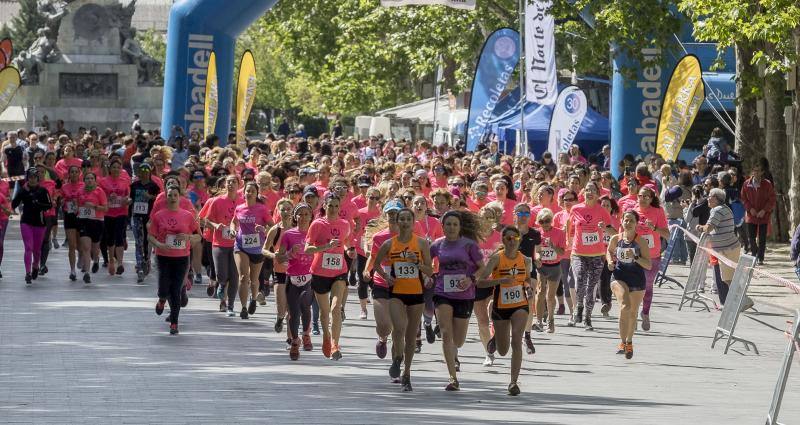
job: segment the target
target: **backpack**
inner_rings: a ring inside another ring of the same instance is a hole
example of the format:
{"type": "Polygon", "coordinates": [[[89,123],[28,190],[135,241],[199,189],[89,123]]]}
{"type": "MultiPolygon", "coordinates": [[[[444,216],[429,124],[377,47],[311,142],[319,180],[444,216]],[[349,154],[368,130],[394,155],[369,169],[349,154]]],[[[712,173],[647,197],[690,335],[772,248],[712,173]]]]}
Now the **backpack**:
{"type": "Polygon", "coordinates": [[[745,208],[740,200],[735,200],[730,203],[730,207],[732,212],[735,227],[739,227],[743,224],[745,216],[745,208]]]}

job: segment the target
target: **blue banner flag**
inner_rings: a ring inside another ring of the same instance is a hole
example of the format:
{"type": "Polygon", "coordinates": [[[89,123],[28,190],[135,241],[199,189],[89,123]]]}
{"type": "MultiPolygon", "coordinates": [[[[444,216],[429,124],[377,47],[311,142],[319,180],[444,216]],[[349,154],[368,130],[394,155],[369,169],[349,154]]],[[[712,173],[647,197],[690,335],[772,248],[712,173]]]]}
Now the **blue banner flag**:
{"type": "Polygon", "coordinates": [[[487,39],[480,54],[472,86],[470,105],[467,126],[467,152],[475,151],[481,139],[489,122],[493,116],[493,112],[505,89],[512,77],[513,72],[519,61],[520,56],[521,44],[519,33],[511,28],[501,28],[492,33],[487,39]]]}

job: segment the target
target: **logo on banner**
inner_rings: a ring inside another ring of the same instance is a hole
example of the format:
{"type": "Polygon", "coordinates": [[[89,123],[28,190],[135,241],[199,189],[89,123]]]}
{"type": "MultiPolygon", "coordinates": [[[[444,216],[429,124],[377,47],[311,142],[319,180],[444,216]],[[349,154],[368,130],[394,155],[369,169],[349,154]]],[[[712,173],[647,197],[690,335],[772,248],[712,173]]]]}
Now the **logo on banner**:
{"type": "Polygon", "coordinates": [[[508,37],[499,37],[495,43],[494,48],[495,53],[499,58],[503,59],[507,59],[513,56],[516,52],[516,45],[512,39],[508,37]]]}
{"type": "Polygon", "coordinates": [[[566,96],[565,101],[565,109],[567,113],[571,116],[575,116],[579,111],[582,103],[580,97],[575,93],[571,93],[566,96]]]}
{"type": "Polygon", "coordinates": [[[201,34],[189,34],[188,39],[188,47],[189,65],[187,68],[187,74],[189,75],[187,91],[189,102],[188,114],[183,115],[188,124],[187,133],[194,131],[202,132],[205,119],[205,98],[206,84],[209,62],[213,47],[213,36],[201,34]]]}
{"type": "Polygon", "coordinates": [[[525,12],[526,19],[525,26],[525,63],[527,72],[526,79],[526,100],[544,105],[554,105],[558,94],[557,85],[554,30],[555,26],[554,18],[549,11],[552,5],[551,0],[535,0],[527,2],[525,12]]]}
{"type": "Polygon", "coordinates": [[[577,86],[569,86],[562,90],[557,99],[552,113],[548,135],[548,151],[555,155],[566,152],[576,139],[588,108],[588,104],[584,93],[577,86]]]}
{"type": "Polygon", "coordinates": [[[705,98],[705,91],[702,76],[702,70],[698,57],[689,54],[676,65],[666,91],[658,127],[656,150],[666,161],[675,161],[701,105],[705,98]]]}

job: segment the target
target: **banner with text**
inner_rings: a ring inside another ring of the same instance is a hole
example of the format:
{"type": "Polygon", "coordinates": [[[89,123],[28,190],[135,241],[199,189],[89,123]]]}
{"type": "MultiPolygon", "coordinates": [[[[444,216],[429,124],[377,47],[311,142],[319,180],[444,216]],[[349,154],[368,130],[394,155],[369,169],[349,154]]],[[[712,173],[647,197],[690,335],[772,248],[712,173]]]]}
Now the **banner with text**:
{"type": "Polygon", "coordinates": [[[681,149],[690,128],[705,98],[705,90],[702,78],[702,69],[698,58],[693,55],[687,55],[676,65],[667,88],[662,105],[656,142],[656,153],[660,154],[665,161],[675,161],[681,149]]]}
{"type": "Polygon", "coordinates": [[[520,51],[520,36],[518,32],[509,28],[501,28],[492,33],[485,42],[478,60],[472,86],[470,104],[467,122],[467,152],[475,151],[480,142],[486,128],[493,115],[494,110],[512,76],[513,72],[519,61],[520,51]]]}
{"type": "Polygon", "coordinates": [[[586,96],[582,90],[575,86],[568,86],[562,90],[557,99],[555,105],[551,118],[548,135],[548,151],[552,154],[554,158],[557,158],[559,153],[567,152],[575,140],[588,108],[586,96]]]}
{"type": "Polygon", "coordinates": [[[245,140],[245,134],[246,126],[252,106],[254,102],[256,93],[256,70],[253,54],[248,50],[243,54],[239,70],[239,76],[237,86],[236,127],[236,137],[237,143],[245,140]]]}
{"type": "Polygon", "coordinates": [[[558,94],[555,52],[554,19],[548,10],[552,7],[551,0],[535,0],[527,2],[525,12],[525,51],[526,81],[526,101],[546,105],[553,105],[556,101],[558,94]]]}
{"type": "Polygon", "coordinates": [[[214,133],[215,133],[216,124],[218,112],[218,85],[216,63],[216,54],[212,51],[209,58],[208,70],[206,84],[205,96],[204,125],[204,137],[214,133]]]}
{"type": "Polygon", "coordinates": [[[381,6],[386,7],[397,7],[413,5],[440,5],[458,9],[473,10],[476,8],[476,0],[381,0],[381,6]]]}
{"type": "Polygon", "coordinates": [[[20,75],[17,69],[13,66],[9,66],[0,71],[0,114],[4,111],[10,102],[20,85],[21,84],[20,75]]]}

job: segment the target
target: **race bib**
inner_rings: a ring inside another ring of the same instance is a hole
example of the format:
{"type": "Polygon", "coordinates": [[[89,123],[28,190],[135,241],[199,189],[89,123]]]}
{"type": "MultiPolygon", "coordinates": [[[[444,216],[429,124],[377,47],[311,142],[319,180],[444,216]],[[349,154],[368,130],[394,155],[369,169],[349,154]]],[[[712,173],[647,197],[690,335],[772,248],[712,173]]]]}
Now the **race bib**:
{"type": "Polygon", "coordinates": [[[79,218],[88,219],[92,219],[96,218],[96,216],[95,209],[86,207],[80,207],[78,210],[78,216],[79,218]]]}
{"type": "Polygon", "coordinates": [[[610,243],[611,235],[605,234],[604,234],[603,238],[604,244],[608,245],[610,243]]]}
{"type": "Polygon", "coordinates": [[[259,248],[262,246],[260,236],[257,232],[256,234],[250,234],[242,235],[242,248],[259,248]]]}
{"type": "Polygon", "coordinates": [[[444,292],[447,293],[464,292],[458,285],[467,277],[463,274],[458,275],[444,275],[443,278],[444,288],[444,292]]]}
{"type": "Polygon", "coordinates": [[[67,201],[65,204],[64,208],[66,213],[75,214],[78,212],[77,204],[73,201],[67,201]]]}
{"type": "Polygon", "coordinates": [[[186,240],[181,240],[177,239],[177,235],[168,234],[166,237],[165,242],[169,249],[181,250],[186,249],[187,245],[186,244],[186,240]]]}
{"type": "Polygon", "coordinates": [[[343,254],[331,253],[324,253],[322,259],[322,268],[326,270],[343,270],[343,254]]]}
{"type": "Polygon", "coordinates": [[[305,274],[307,275],[290,276],[290,282],[294,285],[300,287],[298,286],[303,286],[309,282],[311,281],[312,275],[310,274],[305,274]]]}
{"type": "Polygon", "coordinates": [[[654,238],[653,234],[646,234],[641,237],[646,241],[648,248],[654,248],[654,238]]]}
{"type": "Polygon", "coordinates": [[[122,198],[119,197],[109,198],[108,207],[111,208],[121,208],[122,206],[122,198]]]}
{"type": "Polygon", "coordinates": [[[135,202],[133,205],[133,212],[134,214],[145,215],[147,214],[149,210],[149,206],[148,202],[135,202]]]}
{"type": "Polygon", "coordinates": [[[617,260],[622,263],[629,264],[633,263],[635,260],[635,254],[634,249],[630,248],[625,248],[618,251],[617,260]]]}
{"type": "Polygon", "coordinates": [[[544,247],[546,248],[541,248],[540,253],[541,262],[542,261],[551,262],[556,260],[557,256],[555,249],[550,247],[544,247]]]}
{"type": "Polygon", "coordinates": [[[600,237],[598,232],[584,232],[586,231],[582,232],[581,237],[583,245],[587,246],[591,246],[599,243],[600,241],[600,237]]]}
{"type": "Polygon", "coordinates": [[[417,264],[413,263],[405,262],[397,262],[393,263],[394,269],[395,278],[404,279],[415,278],[419,278],[419,272],[417,264]]]}
{"type": "Polygon", "coordinates": [[[501,286],[501,304],[515,304],[520,302],[524,300],[523,295],[523,289],[522,285],[518,285],[510,287],[501,286]]]}
{"type": "Polygon", "coordinates": [[[222,238],[227,240],[231,240],[235,239],[235,233],[228,227],[224,227],[221,231],[222,238]]]}

